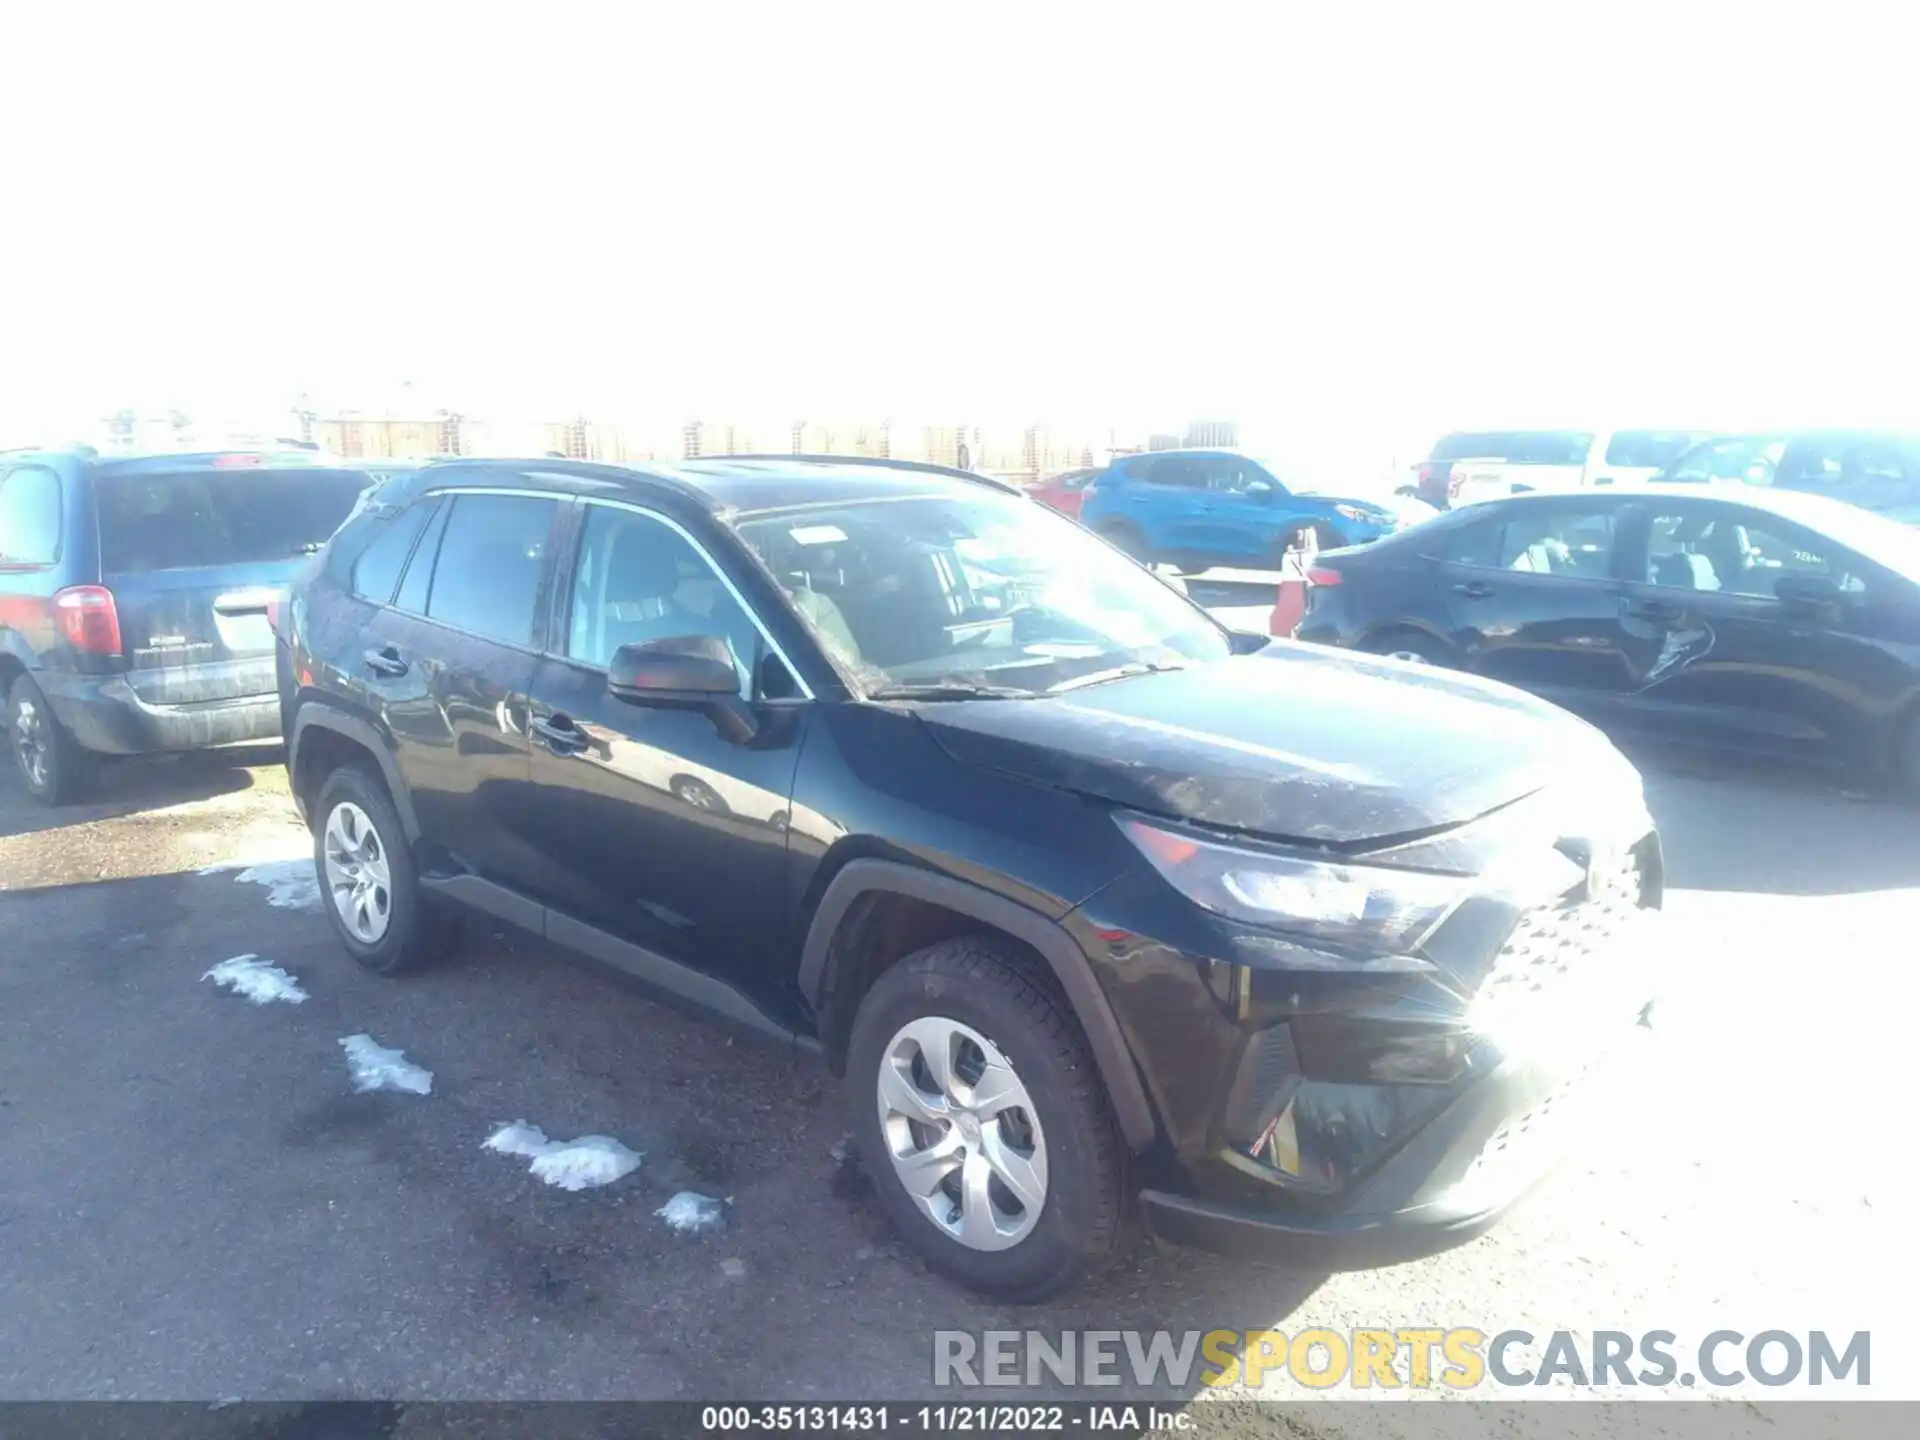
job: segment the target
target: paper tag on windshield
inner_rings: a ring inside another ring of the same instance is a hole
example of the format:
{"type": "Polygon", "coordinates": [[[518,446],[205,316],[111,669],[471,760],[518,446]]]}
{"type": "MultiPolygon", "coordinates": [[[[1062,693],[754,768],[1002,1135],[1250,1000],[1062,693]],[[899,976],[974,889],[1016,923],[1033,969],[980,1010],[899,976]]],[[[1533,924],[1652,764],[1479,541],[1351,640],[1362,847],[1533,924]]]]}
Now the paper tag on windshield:
{"type": "Polygon", "coordinates": [[[790,537],[794,542],[804,545],[817,545],[844,542],[848,538],[840,528],[830,525],[794,527],[789,532],[790,537]]]}

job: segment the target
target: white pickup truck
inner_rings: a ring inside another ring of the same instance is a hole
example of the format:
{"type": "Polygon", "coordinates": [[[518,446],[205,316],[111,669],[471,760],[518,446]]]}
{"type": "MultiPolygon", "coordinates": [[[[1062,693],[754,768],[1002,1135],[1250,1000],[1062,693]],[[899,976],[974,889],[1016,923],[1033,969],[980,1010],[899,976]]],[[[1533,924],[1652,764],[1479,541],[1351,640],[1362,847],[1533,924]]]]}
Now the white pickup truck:
{"type": "Polygon", "coordinates": [[[1430,503],[1445,509],[1528,491],[1557,490],[1649,480],[1693,444],[1714,432],[1675,430],[1514,430],[1455,432],[1437,442],[1429,458],[1415,466],[1417,495],[1430,503]]]}

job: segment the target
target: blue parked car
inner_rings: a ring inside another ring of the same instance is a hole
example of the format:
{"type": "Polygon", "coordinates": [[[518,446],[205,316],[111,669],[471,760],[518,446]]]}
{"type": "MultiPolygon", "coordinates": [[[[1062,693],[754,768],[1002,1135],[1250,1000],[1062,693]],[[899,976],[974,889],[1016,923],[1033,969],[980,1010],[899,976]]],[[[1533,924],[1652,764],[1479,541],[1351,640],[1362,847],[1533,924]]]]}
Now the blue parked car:
{"type": "Polygon", "coordinates": [[[1081,522],[1138,560],[1171,565],[1189,575],[1214,567],[1277,568],[1282,553],[1309,532],[1316,532],[1320,549],[1359,545],[1401,528],[1395,513],[1383,506],[1359,500],[1292,492],[1262,463],[1228,450],[1179,450],[1125,456],[1096,475],[1082,490],[1081,522]]]}

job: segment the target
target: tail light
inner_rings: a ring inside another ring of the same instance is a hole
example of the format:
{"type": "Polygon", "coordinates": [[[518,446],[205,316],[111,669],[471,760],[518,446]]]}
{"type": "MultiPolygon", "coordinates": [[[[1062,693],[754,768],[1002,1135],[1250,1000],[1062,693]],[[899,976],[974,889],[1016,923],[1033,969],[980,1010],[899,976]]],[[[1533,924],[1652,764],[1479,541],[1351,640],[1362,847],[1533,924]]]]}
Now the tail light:
{"type": "Polygon", "coordinates": [[[1308,570],[1307,577],[1311,585],[1321,587],[1339,585],[1343,578],[1341,570],[1326,567],[1313,567],[1308,570]]]}
{"type": "Polygon", "coordinates": [[[122,652],[122,640],[115,599],[111,591],[103,586],[86,585],[66,588],[56,592],[53,600],[58,631],[69,644],[83,652],[105,656],[119,656],[122,652]]]}
{"type": "Polygon", "coordinates": [[[284,601],[278,598],[267,600],[265,611],[270,630],[277,636],[281,633],[281,620],[284,609],[284,601]]]}

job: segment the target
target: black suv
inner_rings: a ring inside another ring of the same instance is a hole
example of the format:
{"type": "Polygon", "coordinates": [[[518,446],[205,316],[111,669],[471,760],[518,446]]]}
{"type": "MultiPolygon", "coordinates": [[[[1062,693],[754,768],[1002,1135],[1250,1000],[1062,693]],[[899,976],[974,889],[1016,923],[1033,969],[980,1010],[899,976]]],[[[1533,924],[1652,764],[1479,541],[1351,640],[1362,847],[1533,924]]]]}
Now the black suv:
{"type": "Polygon", "coordinates": [[[385,973],[429,957],[463,905],[515,923],[844,1073],[859,1148],[896,1223],[934,1269],[998,1296],[1033,1299],[1085,1275],[1119,1246],[1136,1206],[1161,1236],[1353,1269],[1428,1254],[1479,1233],[1546,1164],[1545,1106],[1643,1015],[1646,949],[1629,940],[1662,895],[1661,856],[1634,771],[1594,729],[1522,694],[1471,679],[1230,634],[1125,556],[1040,505],[969,476],[925,467],[788,457],[691,461],[651,472],[555,460],[440,464],[382,487],[294,588],[281,623],[280,674],[293,791],[311,828],[330,920],[356,960],[385,973]]]}
{"type": "Polygon", "coordinates": [[[69,800],[86,789],[101,756],[200,748],[279,735],[270,611],[294,573],[343,521],[372,479],[362,472],[327,469],[305,452],[233,452],[102,458],[89,449],[0,452],[0,696],[5,698],[10,745],[30,793],[49,804],[69,800]]]}

